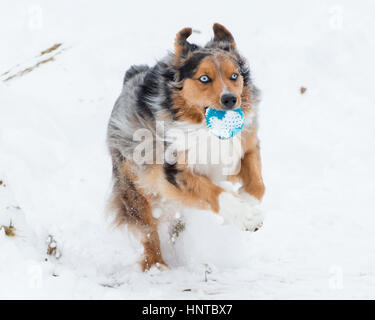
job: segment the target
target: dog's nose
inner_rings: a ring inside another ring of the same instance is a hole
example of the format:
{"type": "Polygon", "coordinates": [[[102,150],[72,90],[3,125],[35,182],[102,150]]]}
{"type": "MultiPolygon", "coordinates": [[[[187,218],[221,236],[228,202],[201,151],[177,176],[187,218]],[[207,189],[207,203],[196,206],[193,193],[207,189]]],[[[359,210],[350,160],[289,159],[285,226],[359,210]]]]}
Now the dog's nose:
{"type": "Polygon", "coordinates": [[[237,100],[236,96],[232,94],[224,94],[223,96],[222,94],[221,101],[222,105],[226,107],[227,108],[231,108],[236,104],[237,100]]]}

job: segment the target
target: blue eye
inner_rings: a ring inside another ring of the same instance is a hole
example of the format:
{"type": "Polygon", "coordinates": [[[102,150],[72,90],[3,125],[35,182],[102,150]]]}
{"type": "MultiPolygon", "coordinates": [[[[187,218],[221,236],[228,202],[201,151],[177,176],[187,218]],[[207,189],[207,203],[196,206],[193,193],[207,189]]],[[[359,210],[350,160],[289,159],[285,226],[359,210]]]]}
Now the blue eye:
{"type": "Polygon", "coordinates": [[[211,81],[211,79],[206,75],[204,75],[200,77],[199,80],[199,81],[203,83],[207,83],[211,81]]]}
{"type": "Polygon", "coordinates": [[[238,78],[238,74],[236,73],[234,73],[232,74],[230,79],[232,80],[236,80],[238,78]]]}

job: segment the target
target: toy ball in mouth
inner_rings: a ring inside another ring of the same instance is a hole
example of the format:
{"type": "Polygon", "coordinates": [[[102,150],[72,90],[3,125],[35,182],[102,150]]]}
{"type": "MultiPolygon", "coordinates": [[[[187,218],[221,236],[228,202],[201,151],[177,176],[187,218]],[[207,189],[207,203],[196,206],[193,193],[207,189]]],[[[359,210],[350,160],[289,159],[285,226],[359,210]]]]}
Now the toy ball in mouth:
{"type": "Polygon", "coordinates": [[[220,110],[207,107],[206,112],[206,123],[209,131],[217,137],[221,139],[227,139],[233,137],[241,131],[244,125],[244,114],[241,108],[225,111],[227,110],[220,110]]]}

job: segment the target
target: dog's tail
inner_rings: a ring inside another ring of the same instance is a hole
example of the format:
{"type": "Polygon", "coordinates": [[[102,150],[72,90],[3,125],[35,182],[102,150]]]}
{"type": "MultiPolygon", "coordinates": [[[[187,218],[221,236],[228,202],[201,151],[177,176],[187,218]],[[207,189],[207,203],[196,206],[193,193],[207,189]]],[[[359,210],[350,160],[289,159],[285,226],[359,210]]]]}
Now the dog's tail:
{"type": "Polygon", "coordinates": [[[126,71],[125,76],[123,81],[123,85],[124,84],[133,77],[138,74],[149,70],[149,66],[145,65],[133,65],[126,71]]]}

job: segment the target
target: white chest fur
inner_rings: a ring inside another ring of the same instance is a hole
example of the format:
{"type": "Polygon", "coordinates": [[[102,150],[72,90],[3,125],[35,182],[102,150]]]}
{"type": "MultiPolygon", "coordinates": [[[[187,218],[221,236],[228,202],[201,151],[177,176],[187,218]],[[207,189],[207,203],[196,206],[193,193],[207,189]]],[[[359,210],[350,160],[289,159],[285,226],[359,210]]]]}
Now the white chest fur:
{"type": "Polygon", "coordinates": [[[208,129],[205,124],[198,125],[194,125],[186,123],[175,123],[175,126],[166,130],[166,137],[167,141],[171,142],[170,150],[176,150],[178,154],[183,155],[181,159],[181,155],[178,161],[184,163],[194,172],[207,176],[214,182],[219,182],[227,179],[228,175],[234,175],[239,173],[243,153],[241,141],[241,132],[233,138],[227,139],[220,139],[213,135],[208,129]]]}
{"type": "Polygon", "coordinates": [[[239,173],[241,159],[243,155],[240,136],[238,135],[230,139],[220,139],[205,130],[207,132],[202,132],[199,136],[197,143],[189,148],[187,158],[187,164],[193,171],[205,175],[215,182],[226,180],[228,175],[234,175],[239,173]]]}

